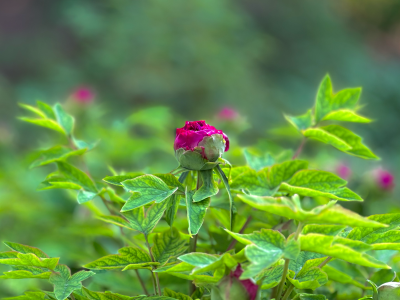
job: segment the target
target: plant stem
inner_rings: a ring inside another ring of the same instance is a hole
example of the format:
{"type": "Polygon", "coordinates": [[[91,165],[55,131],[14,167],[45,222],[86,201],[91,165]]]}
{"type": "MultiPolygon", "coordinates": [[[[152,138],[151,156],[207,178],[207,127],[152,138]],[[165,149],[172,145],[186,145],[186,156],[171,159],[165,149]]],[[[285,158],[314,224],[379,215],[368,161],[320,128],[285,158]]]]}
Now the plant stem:
{"type": "Polygon", "coordinates": [[[142,288],[144,293],[148,296],[149,296],[149,294],[146,287],[144,282],[139,273],[138,270],[135,270],[135,272],[137,276],[142,288]]]}
{"type": "Polygon", "coordinates": [[[301,153],[304,146],[304,143],[305,145],[307,139],[305,138],[303,138],[301,143],[295,153],[292,158],[292,160],[296,159],[300,154],[301,153]]]}
{"type": "Polygon", "coordinates": [[[286,276],[288,271],[289,265],[290,260],[289,259],[285,259],[285,262],[283,272],[280,283],[279,283],[276,296],[278,300],[279,299],[280,299],[282,294],[283,288],[286,281],[286,276]]]}
{"type": "Polygon", "coordinates": [[[323,267],[332,260],[332,257],[328,257],[317,267],[322,268],[323,267]]]}
{"type": "Polygon", "coordinates": [[[301,222],[299,222],[297,229],[294,236],[294,239],[297,240],[303,228],[303,223],[301,222]]]}
{"type": "Polygon", "coordinates": [[[282,299],[283,300],[287,300],[290,295],[292,292],[294,288],[294,285],[291,284],[287,289],[282,299]]]}
{"type": "MultiPolygon", "coordinates": [[[[251,221],[252,220],[252,216],[250,215],[247,219],[246,221],[240,230],[239,233],[242,234],[247,227],[251,221]]],[[[237,241],[235,238],[230,244],[227,249],[226,251],[228,251],[234,248],[237,242],[237,241]]]]}
{"type": "MultiPolygon", "coordinates": [[[[154,286],[155,291],[158,296],[161,296],[161,291],[158,274],[153,272],[152,273],[155,285],[154,286]]],[[[155,261],[150,245],[148,241],[148,238],[146,234],[144,235],[147,247],[151,258],[152,262],[156,262],[155,261]]]]}

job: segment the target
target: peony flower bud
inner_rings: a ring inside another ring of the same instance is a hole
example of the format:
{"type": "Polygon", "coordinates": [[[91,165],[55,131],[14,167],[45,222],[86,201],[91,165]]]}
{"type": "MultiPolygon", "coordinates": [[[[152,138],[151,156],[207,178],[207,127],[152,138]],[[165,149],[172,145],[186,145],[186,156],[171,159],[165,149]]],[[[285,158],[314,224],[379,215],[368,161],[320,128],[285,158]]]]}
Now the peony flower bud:
{"type": "MultiPolygon", "coordinates": [[[[253,282],[253,281],[249,279],[244,279],[246,280],[239,280],[242,285],[246,290],[249,296],[249,300],[253,300],[256,299],[258,291],[258,285],[253,282]]],[[[240,264],[239,264],[236,269],[231,275],[233,277],[239,279],[243,272],[243,269],[242,269],[240,264]]]]}
{"type": "Polygon", "coordinates": [[[203,121],[187,121],[184,127],[176,129],[176,136],[174,144],[174,148],[176,157],[182,168],[183,167],[192,170],[203,170],[211,168],[215,166],[215,164],[206,164],[210,162],[214,163],[221,157],[224,152],[229,150],[229,139],[223,132],[208,124],[203,121]]]}
{"type": "MultiPolygon", "coordinates": [[[[398,282],[387,282],[378,287],[378,292],[377,299],[380,300],[396,300],[400,299],[400,283],[398,282]]],[[[376,299],[376,295],[374,295],[374,299],[376,299]]]]}

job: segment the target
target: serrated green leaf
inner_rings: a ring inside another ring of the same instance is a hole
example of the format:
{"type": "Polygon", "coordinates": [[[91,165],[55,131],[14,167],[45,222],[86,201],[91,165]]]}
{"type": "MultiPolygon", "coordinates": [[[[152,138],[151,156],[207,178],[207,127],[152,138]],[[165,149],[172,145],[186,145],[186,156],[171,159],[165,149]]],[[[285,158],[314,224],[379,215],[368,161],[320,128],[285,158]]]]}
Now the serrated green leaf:
{"type": "Polygon", "coordinates": [[[199,171],[197,176],[201,176],[202,181],[202,185],[201,186],[195,193],[193,197],[193,201],[196,202],[201,201],[217,194],[219,190],[218,191],[218,186],[213,177],[213,170],[211,169],[209,170],[199,171]]]}
{"type": "Polygon", "coordinates": [[[307,268],[307,269],[303,268],[297,275],[292,271],[290,269],[287,278],[296,288],[301,289],[311,289],[313,290],[327,283],[328,279],[327,274],[318,267],[307,268]]]}
{"type": "Polygon", "coordinates": [[[96,192],[97,194],[97,190],[96,187],[93,182],[87,174],[75,167],[65,162],[58,161],[57,164],[59,171],[71,182],[79,185],[85,189],[87,191],[96,192]]]}
{"type": "Polygon", "coordinates": [[[299,273],[303,268],[318,266],[328,257],[326,256],[318,253],[305,251],[301,251],[295,260],[290,260],[289,265],[289,269],[295,272],[295,274],[299,273]]]}
{"type": "Polygon", "coordinates": [[[64,160],[69,157],[72,156],[76,156],[84,154],[87,150],[87,149],[72,150],[68,148],[61,146],[56,146],[47,150],[41,151],[41,155],[39,159],[35,160],[30,166],[30,168],[32,168],[49,164],[60,160],[64,160]]]}
{"type": "Polygon", "coordinates": [[[316,207],[310,211],[306,211],[298,208],[294,204],[290,199],[283,197],[274,198],[272,197],[262,197],[243,195],[238,195],[238,198],[252,207],[274,214],[299,221],[305,224],[341,224],[354,227],[362,227],[381,228],[386,227],[386,225],[359,215],[338,205],[334,205],[335,201],[328,203],[330,204],[316,207]]]}
{"type": "Polygon", "coordinates": [[[58,265],[55,270],[56,272],[51,274],[49,281],[51,283],[54,285],[54,293],[57,300],[64,300],[75,290],[82,288],[82,284],[81,282],[96,274],[90,271],[80,271],[76,273],[71,276],[71,271],[67,266],[63,265],[58,265]]]}
{"type": "Polygon", "coordinates": [[[373,121],[365,117],[359,115],[355,112],[352,110],[346,109],[342,109],[340,110],[332,111],[325,116],[322,120],[331,120],[348,122],[365,123],[371,123],[369,122],[373,121]]]}
{"type": "Polygon", "coordinates": [[[183,300],[192,300],[192,298],[191,297],[184,294],[183,293],[175,292],[167,288],[164,288],[164,296],[166,296],[170,297],[174,299],[183,300]]]}
{"type": "Polygon", "coordinates": [[[180,260],[191,265],[195,267],[192,272],[194,275],[217,270],[222,269],[224,274],[226,269],[229,272],[237,266],[238,262],[232,255],[228,253],[224,253],[223,255],[213,255],[204,253],[194,252],[180,256],[179,259],[180,260]]]}
{"type": "Polygon", "coordinates": [[[209,198],[198,202],[193,202],[193,199],[194,191],[186,191],[186,195],[187,217],[189,225],[189,226],[188,230],[190,235],[194,235],[198,233],[204,221],[205,215],[207,210],[210,205],[210,201],[211,202],[209,198]]]}
{"type": "Polygon", "coordinates": [[[116,269],[121,269],[125,270],[128,266],[137,268],[146,267],[154,265],[159,265],[158,261],[155,263],[151,261],[150,255],[145,251],[141,249],[132,247],[125,247],[118,250],[118,254],[113,254],[105,256],[83,266],[88,269],[100,270],[103,269],[107,270],[116,269]]]}
{"type": "Polygon", "coordinates": [[[168,202],[168,205],[166,209],[165,216],[166,222],[172,227],[176,217],[178,210],[180,202],[180,196],[173,194],[170,198],[168,202]]]}
{"type": "Polygon", "coordinates": [[[319,253],[328,256],[341,259],[348,262],[368,267],[381,268],[386,269],[390,267],[374,258],[373,257],[362,252],[372,248],[368,245],[364,243],[355,244],[345,243],[343,241],[349,239],[339,238],[317,234],[308,234],[306,235],[300,235],[299,239],[302,251],[307,251],[319,253]],[[358,247],[362,247],[364,251],[357,249],[358,247]]]}
{"type": "Polygon", "coordinates": [[[82,204],[91,200],[97,196],[99,194],[97,193],[96,193],[88,191],[80,190],[77,195],[77,202],[80,204],[82,204]]]}
{"type": "Polygon", "coordinates": [[[267,177],[268,169],[264,169],[260,171],[256,172],[255,170],[247,169],[248,170],[239,174],[232,174],[232,180],[230,187],[233,190],[242,190],[251,195],[262,196],[270,196],[274,195],[277,190],[276,188],[270,188],[267,177]],[[236,175],[235,178],[233,175],[236,175]]]}
{"type": "Polygon", "coordinates": [[[157,203],[161,202],[173,194],[179,187],[169,188],[161,179],[153,175],[143,175],[132,179],[126,180],[122,182],[122,185],[128,190],[135,193],[131,197],[122,208],[123,212],[131,210],[142,206],[154,201],[157,203]]]}
{"type": "Polygon", "coordinates": [[[267,153],[263,155],[256,155],[251,153],[248,149],[244,149],[243,152],[244,155],[248,165],[249,165],[251,169],[258,171],[259,171],[264,168],[273,165],[274,161],[274,159],[270,153],[267,153]]]}
{"type": "Polygon", "coordinates": [[[305,137],[314,139],[320,141],[324,143],[329,144],[338,149],[345,152],[352,149],[352,147],[343,140],[338,137],[335,135],[328,132],[322,128],[308,128],[302,132],[305,137]]]}
{"type": "Polygon", "coordinates": [[[23,266],[24,267],[15,267],[10,271],[4,272],[2,276],[0,276],[0,279],[25,279],[30,278],[43,279],[47,279],[51,276],[51,272],[40,268],[23,266]]]}
{"type": "Polygon", "coordinates": [[[186,251],[188,242],[182,239],[178,230],[172,227],[171,229],[158,234],[154,235],[153,240],[152,252],[156,261],[163,265],[167,263],[171,263],[177,257],[186,251]]]}
{"type": "Polygon", "coordinates": [[[302,233],[305,234],[312,233],[316,233],[331,236],[336,236],[341,232],[347,227],[344,225],[318,225],[312,224],[314,225],[307,225],[303,227],[302,233]]]}
{"type": "Polygon", "coordinates": [[[20,120],[31,123],[36,125],[54,130],[63,134],[67,134],[66,133],[62,127],[55,121],[51,119],[35,119],[23,117],[19,117],[20,120]]]}
{"type": "Polygon", "coordinates": [[[56,117],[53,108],[49,105],[41,101],[36,101],[37,107],[47,116],[45,117],[51,119],[56,120],[56,117]]]}
{"type": "Polygon", "coordinates": [[[59,103],[58,103],[54,105],[54,112],[56,116],[57,121],[69,136],[71,135],[73,130],[74,124],[74,119],[71,115],[67,114],[59,103]]]}
{"type": "Polygon", "coordinates": [[[27,266],[43,268],[47,268],[51,270],[52,270],[57,266],[59,259],[60,258],[40,258],[34,254],[32,253],[28,253],[26,254],[22,253],[18,253],[16,258],[1,258],[0,260],[0,264],[19,266],[27,266]]]}
{"type": "Polygon", "coordinates": [[[326,75],[322,81],[320,85],[317,93],[315,109],[315,114],[316,122],[318,122],[327,114],[332,111],[343,109],[354,109],[359,99],[361,92],[361,88],[355,88],[345,89],[341,91],[334,95],[333,93],[331,81],[329,75],[326,75]]]}
{"type": "Polygon", "coordinates": [[[129,227],[133,229],[141,232],[146,235],[149,235],[157,224],[163,215],[169,202],[164,201],[160,203],[155,203],[145,211],[145,207],[141,207],[128,211],[122,213],[125,218],[129,221],[129,227]]]}
{"type": "Polygon", "coordinates": [[[108,176],[103,179],[103,181],[114,185],[123,186],[122,183],[123,181],[136,178],[137,177],[144,175],[142,172],[132,172],[122,175],[108,176]]]}
{"type": "Polygon", "coordinates": [[[219,164],[215,169],[217,174],[223,183],[227,192],[229,201],[229,220],[230,230],[232,230],[233,226],[233,209],[234,203],[228,178],[227,178],[225,174],[221,168],[219,164]]]}
{"type": "Polygon", "coordinates": [[[347,238],[349,239],[361,241],[366,243],[372,245],[373,249],[378,250],[400,250],[400,216],[400,213],[390,214],[373,215],[368,217],[368,219],[374,221],[389,225],[385,228],[355,228],[348,234],[347,238]]]}
{"type": "Polygon", "coordinates": [[[157,173],[153,175],[159,178],[166,184],[170,187],[174,188],[177,187],[179,191],[184,192],[185,190],[185,188],[178,178],[173,175],[169,173],[163,174],[165,173],[157,173]]]}
{"type": "Polygon", "coordinates": [[[269,170],[268,175],[269,182],[270,186],[274,188],[277,187],[283,182],[290,180],[296,172],[308,168],[308,163],[307,161],[295,160],[290,160],[292,161],[287,161],[282,163],[273,165],[269,170]]]}
{"type": "Polygon", "coordinates": [[[20,296],[3,298],[5,300],[41,300],[46,299],[46,294],[43,292],[25,292],[25,294],[20,296]]]}
{"type": "Polygon", "coordinates": [[[351,146],[351,149],[344,151],[347,153],[359,157],[366,159],[379,159],[369,148],[362,143],[362,138],[351,131],[341,126],[337,125],[329,125],[327,126],[321,127],[321,129],[337,137],[342,140],[346,143],[351,146]]]}
{"type": "Polygon", "coordinates": [[[366,286],[360,283],[353,279],[353,277],[348,274],[337,269],[329,265],[324,265],[323,270],[328,276],[329,280],[345,284],[351,284],[363,289],[368,289],[366,286]]]}
{"type": "MultiPolygon", "coordinates": [[[[81,190],[82,188],[83,187],[79,185],[71,182],[55,181],[51,181],[55,179],[51,179],[49,180],[43,181],[39,187],[38,188],[39,192],[40,191],[52,189],[64,189],[81,190]]],[[[61,179],[64,180],[66,179],[61,179]]]]}
{"type": "Polygon", "coordinates": [[[261,284],[261,289],[264,289],[263,290],[272,288],[278,285],[281,280],[283,272],[284,267],[283,265],[279,265],[274,267],[263,270],[262,272],[257,275],[256,279],[257,281],[262,279],[261,284]]]}
{"type": "Polygon", "coordinates": [[[295,127],[298,131],[304,130],[314,125],[313,117],[312,114],[312,110],[310,109],[304,114],[299,116],[295,116],[285,115],[284,116],[289,123],[295,127]]]}
{"type": "Polygon", "coordinates": [[[26,254],[28,253],[32,253],[39,257],[40,258],[48,258],[48,255],[44,252],[38,248],[21,244],[10,242],[4,242],[5,245],[12,250],[22,253],[26,254]]]}
{"type": "Polygon", "coordinates": [[[297,194],[310,197],[325,197],[336,200],[347,201],[362,201],[361,197],[356,194],[347,188],[342,188],[347,182],[336,175],[326,171],[310,170],[300,170],[287,182],[282,183],[279,190],[288,192],[292,194],[297,194]]]}
{"type": "MultiPolygon", "coordinates": [[[[84,299],[77,299],[80,300],[125,300],[140,299],[140,295],[139,297],[132,297],[106,291],[107,292],[99,292],[91,291],[84,287],[83,287],[81,291],[82,292],[79,292],[80,296],[84,299]]],[[[74,291],[74,294],[75,298],[78,291],[74,291]]]]}

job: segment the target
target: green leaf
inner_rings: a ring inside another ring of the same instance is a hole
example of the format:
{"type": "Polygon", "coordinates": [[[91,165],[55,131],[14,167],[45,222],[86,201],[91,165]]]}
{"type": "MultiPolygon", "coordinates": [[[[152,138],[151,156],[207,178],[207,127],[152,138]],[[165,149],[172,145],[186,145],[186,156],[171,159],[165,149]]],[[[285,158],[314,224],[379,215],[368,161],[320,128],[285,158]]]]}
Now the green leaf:
{"type": "Polygon", "coordinates": [[[345,225],[318,225],[313,224],[313,225],[305,225],[302,231],[302,234],[315,233],[331,236],[335,236],[342,232],[346,227],[345,225]]]}
{"type": "Polygon", "coordinates": [[[156,261],[163,265],[171,262],[175,260],[175,258],[182,254],[186,251],[188,242],[182,239],[178,230],[174,228],[171,229],[158,234],[154,235],[153,240],[152,252],[156,261]]]}
{"type": "Polygon", "coordinates": [[[97,193],[97,191],[96,187],[93,182],[87,174],[75,167],[65,162],[58,161],[57,164],[59,171],[71,182],[79,185],[85,189],[87,191],[89,191],[97,193]]]}
{"type": "Polygon", "coordinates": [[[51,270],[52,270],[57,266],[59,259],[60,258],[40,258],[34,254],[32,253],[26,253],[28,254],[21,253],[17,253],[17,257],[11,258],[0,258],[0,264],[10,265],[17,266],[26,266],[43,268],[47,268],[51,270]]]}
{"type": "Polygon", "coordinates": [[[328,132],[322,128],[309,128],[303,131],[303,135],[308,138],[311,138],[320,141],[324,143],[329,144],[338,149],[345,152],[352,149],[351,145],[350,145],[335,135],[329,132],[328,132]]]}
{"type": "Polygon", "coordinates": [[[58,265],[56,269],[55,268],[56,273],[52,273],[50,277],[49,282],[54,285],[54,293],[57,300],[63,300],[67,298],[73,291],[82,288],[81,281],[85,280],[96,274],[90,271],[82,271],[78,272],[71,276],[71,271],[67,266],[63,265],[58,265]]]}
{"type": "Polygon", "coordinates": [[[51,179],[49,180],[43,181],[38,189],[39,191],[53,189],[67,189],[78,190],[82,189],[82,186],[79,185],[71,182],[53,181],[51,181],[55,179],[51,179]]]}
{"type": "Polygon", "coordinates": [[[391,267],[362,252],[373,248],[364,243],[354,244],[348,242],[352,240],[341,238],[336,238],[331,236],[327,236],[319,234],[308,234],[306,235],[300,235],[299,239],[302,250],[319,253],[328,256],[341,259],[348,262],[368,267],[378,268],[382,268],[386,269],[391,267]]]}
{"type": "Polygon", "coordinates": [[[295,116],[285,115],[284,116],[289,123],[295,127],[298,131],[304,130],[314,125],[313,117],[312,114],[312,110],[310,109],[304,114],[299,116],[295,116]]]}
{"type": "Polygon", "coordinates": [[[41,101],[36,101],[37,107],[45,114],[46,118],[47,118],[51,119],[56,120],[56,117],[53,108],[49,105],[41,101]]]}
{"type": "Polygon", "coordinates": [[[123,271],[129,269],[134,269],[145,268],[154,265],[159,265],[158,261],[155,263],[151,261],[150,255],[145,251],[141,249],[132,247],[125,247],[118,250],[118,254],[114,254],[105,256],[83,266],[88,269],[100,270],[103,269],[107,270],[116,269],[123,269],[123,271]]]}
{"type": "Polygon", "coordinates": [[[197,202],[193,202],[193,199],[194,191],[186,191],[186,195],[187,217],[189,225],[189,226],[188,230],[190,235],[194,235],[198,233],[204,221],[205,215],[207,210],[210,205],[210,198],[197,202]]]}
{"type": "Polygon", "coordinates": [[[326,171],[310,170],[300,170],[287,182],[283,182],[280,187],[280,191],[285,191],[294,194],[311,197],[325,197],[336,200],[347,201],[362,201],[361,197],[356,194],[347,188],[342,188],[347,182],[336,175],[326,171]]]}
{"type": "Polygon", "coordinates": [[[243,195],[238,195],[238,198],[249,205],[260,210],[264,211],[284,217],[302,222],[305,224],[341,224],[354,227],[362,227],[381,228],[386,227],[386,225],[359,215],[338,205],[334,205],[336,201],[331,201],[329,204],[316,207],[310,211],[306,211],[296,206],[291,199],[283,197],[276,198],[270,197],[262,197],[243,195]]]}
{"type": "Polygon", "coordinates": [[[182,293],[175,292],[167,288],[164,288],[164,296],[168,296],[174,299],[183,300],[192,300],[192,298],[191,297],[186,295],[182,293]]]}
{"type": "Polygon", "coordinates": [[[307,161],[297,160],[290,160],[292,161],[287,161],[282,163],[273,165],[270,169],[268,173],[268,177],[270,186],[274,188],[277,187],[283,182],[290,180],[296,172],[308,168],[308,163],[307,161]]]}
{"type": "Polygon", "coordinates": [[[66,134],[63,128],[55,121],[51,119],[35,119],[23,117],[19,117],[20,120],[31,123],[36,125],[54,130],[59,132],[63,134],[66,134]]]}
{"type": "Polygon", "coordinates": [[[262,279],[261,285],[261,289],[263,289],[263,290],[272,288],[278,285],[281,280],[283,272],[284,267],[283,265],[279,265],[274,267],[263,270],[262,272],[257,275],[256,279],[257,281],[261,279],[262,279]]]}
{"type": "Polygon", "coordinates": [[[164,174],[158,173],[157,173],[153,175],[159,178],[170,187],[174,188],[178,186],[178,190],[182,192],[185,192],[185,188],[182,183],[178,180],[178,178],[173,175],[169,173],[164,174]]]}
{"type": "Polygon", "coordinates": [[[290,282],[296,287],[294,288],[303,289],[310,289],[314,290],[319,287],[327,283],[328,281],[328,277],[326,273],[319,268],[314,266],[310,268],[305,267],[296,275],[294,271],[290,270],[287,277],[290,282]]]}
{"type": "MultiPolygon", "coordinates": [[[[298,293],[299,299],[300,300],[326,300],[326,297],[323,295],[312,294],[300,293],[299,295],[298,293]]],[[[296,299],[295,297],[294,299],[296,299]]]]}
{"type": "Polygon", "coordinates": [[[256,172],[255,170],[247,169],[238,169],[245,171],[240,173],[236,173],[238,168],[232,168],[232,181],[229,187],[233,190],[239,190],[243,191],[247,194],[259,196],[270,196],[274,195],[278,188],[271,188],[268,181],[268,169],[264,169],[260,171],[256,172]]]}
{"type": "Polygon", "coordinates": [[[119,186],[123,186],[122,183],[123,181],[136,178],[137,177],[144,175],[142,172],[131,172],[123,175],[109,176],[108,176],[103,179],[103,181],[104,181],[111,184],[119,186]]]}
{"type": "Polygon", "coordinates": [[[273,165],[274,161],[274,159],[269,152],[263,155],[256,155],[251,153],[248,149],[244,149],[243,152],[248,165],[249,165],[251,169],[253,169],[257,171],[259,171],[264,168],[273,165]]]}
{"type": "Polygon", "coordinates": [[[329,265],[324,265],[323,270],[328,276],[329,280],[345,284],[351,284],[363,289],[368,289],[364,285],[354,280],[352,276],[333,267],[329,265]]]}
{"type": "Polygon", "coordinates": [[[319,266],[327,257],[325,255],[317,253],[305,251],[301,251],[295,260],[290,260],[289,265],[289,269],[293,271],[297,274],[304,268],[310,268],[315,266],[319,266]]]}
{"type": "Polygon", "coordinates": [[[132,196],[126,203],[123,207],[121,211],[125,212],[142,206],[154,201],[157,203],[161,202],[173,194],[178,188],[178,187],[171,189],[159,178],[155,176],[151,175],[143,175],[136,178],[123,181],[122,184],[126,189],[130,191],[135,192],[132,196]]]}
{"type": "Polygon", "coordinates": [[[180,260],[196,267],[192,272],[194,275],[217,270],[222,269],[224,274],[231,271],[237,266],[238,262],[233,256],[228,253],[224,253],[223,255],[213,255],[204,253],[194,252],[180,256],[179,259],[180,260]]]}
{"type": "Polygon", "coordinates": [[[176,217],[180,202],[180,196],[173,194],[170,198],[168,202],[168,205],[166,209],[165,216],[166,221],[172,228],[175,219],[176,217]]]}
{"type": "Polygon", "coordinates": [[[58,103],[54,105],[54,110],[56,117],[58,123],[60,124],[67,134],[69,136],[71,135],[73,130],[74,124],[74,119],[71,115],[67,114],[59,103],[58,103]]]}
{"type": "Polygon", "coordinates": [[[400,216],[400,213],[390,214],[373,215],[367,218],[372,221],[383,223],[389,225],[384,228],[355,228],[348,234],[347,238],[349,239],[361,241],[368,244],[372,245],[374,250],[400,250],[400,216]]]}
{"type": "Polygon", "coordinates": [[[18,103],[19,106],[34,113],[40,117],[43,118],[47,118],[46,114],[39,109],[35,107],[28,105],[20,103],[18,103]]]}
{"type": "Polygon", "coordinates": [[[72,156],[76,156],[84,154],[87,150],[87,149],[72,150],[68,148],[61,146],[56,146],[47,150],[41,151],[40,154],[41,154],[40,158],[34,161],[30,166],[30,168],[32,168],[49,164],[57,161],[64,160],[69,157],[72,156]]]}
{"type": "Polygon", "coordinates": [[[28,267],[24,266],[22,267],[15,267],[10,271],[4,272],[2,276],[0,276],[0,279],[25,279],[30,278],[43,279],[47,279],[51,276],[51,272],[40,268],[34,267],[28,267]]]}
{"type": "Polygon", "coordinates": [[[225,174],[222,170],[220,166],[218,165],[216,168],[217,174],[222,181],[224,185],[228,195],[230,211],[229,217],[230,216],[230,228],[232,231],[233,225],[233,208],[234,204],[229,183],[229,181],[225,174]]]}
{"type": "Polygon", "coordinates": [[[197,176],[201,176],[202,181],[202,185],[201,186],[195,193],[193,197],[193,201],[196,202],[201,201],[217,194],[219,190],[218,191],[218,186],[213,177],[213,170],[211,169],[209,170],[199,171],[197,176]]]}
{"type": "Polygon", "coordinates": [[[20,296],[3,298],[5,300],[42,300],[46,299],[46,294],[43,292],[25,292],[25,294],[20,296]]]}
{"type": "Polygon", "coordinates": [[[371,120],[365,117],[359,115],[355,112],[351,110],[347,109],[340,109],[342,110],[332,111],[325,116],[322,120],[328,120],[343,121],[348,122],[365,123],[369,123],[372,121],[371,120]]]}
{"type": "Polygon", "coordinates": [[[321,129],[335,136],[343,141],[352,148],[344,151],[348,154],[362,158],[367,159],[379,159],[369,148],[362,143],[362,138],[351,131],[341,126],[337,125],[330,125],[321,127],[321,129]]]}
{"type": "MultiPolygon", "coordinates": [[[[83,292],[79,292],[80,299],[76,297],[77,293],[77,291],[74,292],[74,295],[77,300],[122,300],[141,299],[141,297],[140,296],[136,297],[132,297],[106,291],[107,292],[99,292],[91,291],[84,287],[83,287],[81,291],[83,292]]],[[[151,299],[151,297],[149,298],[145,298],[147,299],[151,299]]]]}
{"type": "Polygon", "coordinates": [[[168,204],[167,200],[160,203],[155,203],[147,209],[146,214],[144,207],[140,207],[126,212],[123,212],[123,216],[129,221],[129,226],[133,229],[141,232],[146,235],[150,234],[159,221],[164,213],[168,204]]]}
{"type": "Polygon", "coordinates": [[[25,254],[29,253],[33,253],[34,254],[40,258],[48,258],[48,256],[46,253],[39,249],[38,248],[25,245],[11,242],[4,242],[5,245],[12,250],[25,254]]]}
{"type": "Polygon", "coordinates": [[[326,115],[332,111],[335,111],[341,109],[355,109],[357,103],[359,99],[361,92],[361,88],[357,88],[345,89],[341,91],[334,95],[332,89],[331,79],[327,74],[320,85],[317,95],[315,109],[315,114],[316,122],[319,122],[326,115]]]}
{"type": "Polygon", "coordinates": [[[97,196],[99,194],[97,193],[90,192],[88,191],[80,190],[77,195],[77,200],[79,204],[82,204],[91,200],[97,196]]]}

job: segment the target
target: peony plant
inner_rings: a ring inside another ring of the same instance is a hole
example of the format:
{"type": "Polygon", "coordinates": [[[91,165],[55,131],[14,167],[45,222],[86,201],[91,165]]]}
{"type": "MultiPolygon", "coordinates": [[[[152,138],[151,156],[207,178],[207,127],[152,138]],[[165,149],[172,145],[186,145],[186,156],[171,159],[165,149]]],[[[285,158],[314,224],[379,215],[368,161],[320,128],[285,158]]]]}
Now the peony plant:
{"type": "Polygon", "coordinates": [[[139,170],[118,173],[110,167],[111,174],[100,181],[98,174],[92,174],[85,164],[75,158],[96,150],[96,144],[76,139],[74,130],[75,122],[59,103],[53,106],[39,101],[36,107],[22,104],[23,108],[33,113],[36,117],[22,117],[21,120],[54,130],[64,137],[65,143],[42,151],[32,167],[53,165],[54,169],[41,183],[40,190],[65,189],[76,198],[77,204],[87,206],[98,219],[119,230],[114,232],[123,245],[118,251],[94,257],[74,273],[56,257],[49,257],[43,250],[14,242],[4,242],[10,251],[0,252],[0,263],[11,267],[0,278],[16,280],[35,278],[48,281],[52,289],[28,291],[23,295],[8,299],[21,300],[33,299],[80,300],[174,299],[248,300],[274,299],[278,300],[339,299],[339,287],[344,285],[355,290],[358,299],[399,299],[398,277],[391,267],[392,259],[400,247],[400,213],[363,216],[337,203],[363,201],[362,197],[347,187],[347,181],[330,172],[309,166],[308,160],[299,160],[305,143],[314,140],[327,144],[346,154],[363,159],[378,159],[357,134],[342,125],[348,122],[369,124],[370,120],[358,113],[361,88],[352,88],[333,93],[330,77],[326,76],[320,84],[314,106],[301,116],[284,116],[302,138],[299,148],[291,155],[273,156],[267,153],[255,154],[247,149],[241,150],[247,163],[243,165],[232,164],[222,156],[232,146],[227,134],[204,121],[187,121],[183,127],[176,130],[175,140],[171,139],[178,166],[169,173],[144,173],[139,170]],[[95,277],[110,273],[116,276],[117,272],[133,272],[136,276],[129,294],[125,295],[112,291],[91,289],[95,277]],[[373,282],[391,277],[379,287],[373,282]],[[369,278],[372,286],[366,284],[369,278]]]}

